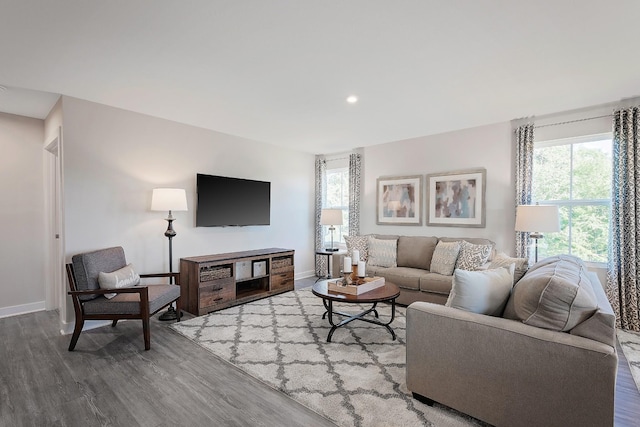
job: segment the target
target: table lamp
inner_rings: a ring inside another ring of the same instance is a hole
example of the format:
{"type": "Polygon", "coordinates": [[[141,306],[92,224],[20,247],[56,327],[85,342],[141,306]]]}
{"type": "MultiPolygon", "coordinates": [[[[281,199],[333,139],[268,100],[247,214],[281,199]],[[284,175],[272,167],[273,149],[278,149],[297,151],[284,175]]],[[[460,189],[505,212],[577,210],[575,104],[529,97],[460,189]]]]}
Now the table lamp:
{"type": "Polygon", "coordinates": [[[321,225],[328,225],[331,232],[331,248],[326,248],[326,251],[336,251],[339,249],[334,248],[334,244],[333,235],[336,225],[343,225],[342,214],[342,209],[322,209],[321,213],[320,222],[321,225]]]}

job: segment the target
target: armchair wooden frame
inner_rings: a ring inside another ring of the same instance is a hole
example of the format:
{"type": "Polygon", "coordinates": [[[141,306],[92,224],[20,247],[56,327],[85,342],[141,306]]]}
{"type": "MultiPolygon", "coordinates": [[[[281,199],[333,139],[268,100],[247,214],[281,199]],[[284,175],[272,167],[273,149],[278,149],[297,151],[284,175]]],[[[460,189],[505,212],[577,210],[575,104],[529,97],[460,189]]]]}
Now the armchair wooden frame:
{"type": "MultiPolygon", "coordinates": [[[[158,308],[154,312],[150,312],[148,286],[139,286],[126,288],[110,289],[82,290],[77,290],[73,266],[72,264],[66,264],[66,270],[71,290],[68,293],[72,298],[75,314],[75,326],[71,341],[68,350],[73,352],[83,327],[85,320],[112,320],[112,327],[115,327],[119,319],[142,319],[145,350],[150,350],[150,317],[154,314],[166,307],[175,302],[177,314],[181,312],[181,305],[179,297],[158,308]],[[133,293],[139,294],[140,304],[140,309],[139,313],[133,314],[117,314],[113,313],[95,314],[88,314],[84,312],[84,301],[79,298],[84,295],[93,295],[133,293]]],[[[180,285],[180,277],[179,273],[158,273],[156,274],[140,274],[140,278],[168,278],[173,277],[177,285],[180,285]]],[[[180,321],[180,315],[177,315],[177,321],[180,321]]]]}

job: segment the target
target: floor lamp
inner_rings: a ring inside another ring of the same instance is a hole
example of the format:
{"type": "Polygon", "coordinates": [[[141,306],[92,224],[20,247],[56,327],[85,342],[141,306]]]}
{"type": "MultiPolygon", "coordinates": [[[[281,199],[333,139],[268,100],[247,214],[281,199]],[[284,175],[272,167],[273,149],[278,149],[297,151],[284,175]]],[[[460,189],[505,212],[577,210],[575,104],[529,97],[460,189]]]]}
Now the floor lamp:
{"type": "Polygon", "coordinates": [[[517,206],[516,217],[515,231],[524,232],[530,232],[529,237],[535,240],[535,262],[538,263],[538,240],[544,237],[543,232],[560,232],[559,209],[557,205],[537,205],[523,205],[517,206]]]}
{"type": "MultiPolygon", "coordinates": [[[[186,191],[184,189],[164,188],[157,188],[153,190],[151,208],[152,211],[168,211],[168,216],[166,219],[168,226],[164,234],[169,240],[169,272],[173,274],[172,251],[172,240],[176,234],[172,224],[175,219],[172,214],[172,211],[187,211],[186,191]]],[[[182,316],[182,312],[178,314],[171,304],[167,311],[158,318],[161,320],[176,320],[178,315],[182,316]]],[[[170,277],[170,283],[174,282],[173,277],[170,277]]]]}

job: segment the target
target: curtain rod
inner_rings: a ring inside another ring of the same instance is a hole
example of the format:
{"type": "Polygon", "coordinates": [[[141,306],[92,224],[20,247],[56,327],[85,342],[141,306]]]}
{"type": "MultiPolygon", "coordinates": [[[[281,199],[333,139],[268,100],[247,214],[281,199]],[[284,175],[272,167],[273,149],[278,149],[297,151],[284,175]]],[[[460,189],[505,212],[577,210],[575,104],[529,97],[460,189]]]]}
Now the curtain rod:
{"type": "Polygon", "coordinates": [[[534,125],[534,129],[562,125],[579,122],[593,120],[602,118],[606,118],[613,117],[613,114],[606,114],[608,115],[603,115],[594,117],[579,119],[561,122],[542,125],[534,125]]]}

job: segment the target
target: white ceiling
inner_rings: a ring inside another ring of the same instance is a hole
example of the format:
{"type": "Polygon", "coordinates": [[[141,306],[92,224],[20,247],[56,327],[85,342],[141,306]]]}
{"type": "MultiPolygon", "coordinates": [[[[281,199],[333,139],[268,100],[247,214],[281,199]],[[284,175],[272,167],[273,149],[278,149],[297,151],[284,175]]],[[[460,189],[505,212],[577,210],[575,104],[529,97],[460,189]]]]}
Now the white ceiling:
{"type": "Polygon", "coordinates": [[[0,111],[43,118],[56,99],[53,94],[62,94],[312,153],[330,153],[363,146],[613,102],[640,94],[640,57],[638,53],[640,2],[636,0],[535,0],[397,0],[189,0],[120,0],[98,1],[76,0],[0,0],[0,84],[9,88],[0,94],[0,111]],[[349,94],[357,94],[361,100],[352,106],[344,101],[349,94]],[[29,89],[21,98],[19,88],[29,89]]]}

